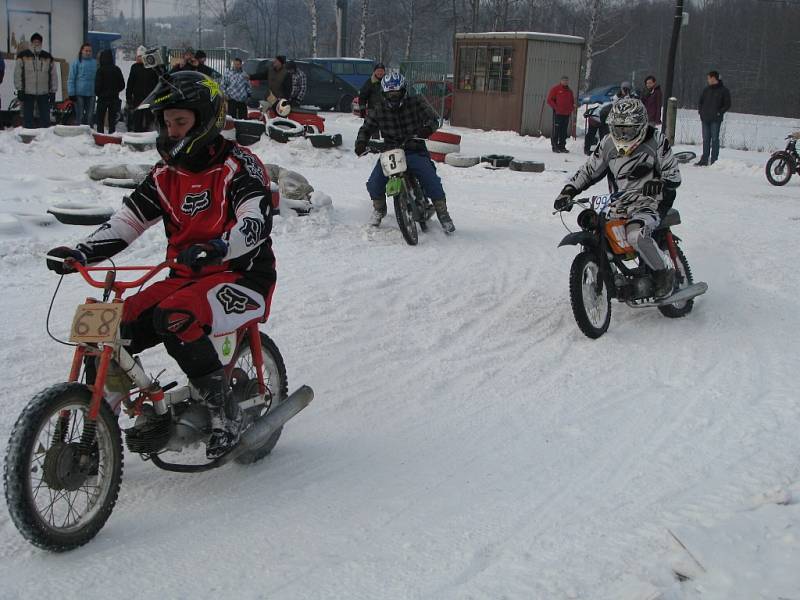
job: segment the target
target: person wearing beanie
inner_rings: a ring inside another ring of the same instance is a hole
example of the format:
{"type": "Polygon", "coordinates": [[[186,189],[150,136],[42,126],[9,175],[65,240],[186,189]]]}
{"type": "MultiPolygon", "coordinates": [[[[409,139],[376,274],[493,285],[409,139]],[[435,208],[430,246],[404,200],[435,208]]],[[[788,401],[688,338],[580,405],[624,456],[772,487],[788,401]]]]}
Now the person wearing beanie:
{"type": "Polygon", "coordinates": [[[142,132],[151,130],[153,123],[153,114],[147,109],[137,109],[143,100],[151,93],[158,83],[158,74],[157,69],[147,69],[143,63],[143,57],[147,49],[144,45],[137,48],[135,62],[130,69],[126,89],[126,107],[128,130],[134,132],[142,132]]]}
{"type": "Polygon", "coordinates": [[[285,68],[286,58],[284,55],[277,55],[273,61],[271,66],[268,71],[268,84],[269,92],[276,102],[281,99],[289,99],[291,94],[291,87],[292,83],[291,78],[285,68]]]}
{"type": "Polygon", "coordinates": [[[362,86],[358,95],[359,108],[362,118],[366,117],[382,100],[381,82],[385,74],[385,67],[383,63],[377,63],[374,68],[371,76],[362,86]]]}
{"type": "Polygon", "coordinates": [[[205,64],[207,57],[206,53],[202,50],[198,50],[195,55],[195,58],[197,62],[196,70],[201,73],[209,77],[213,78],[214,74],[215,74],[214,70],[205,64]]]}
{"type": "Polygon", "coordinates": [[[70,65],[68,80],[68,96],[75,103],[76,113],[76,121],[80,124],[92,124],[94,120],[95,92],[94,86],[97,63],[92,54],[92,45],[84,42],[79,50],[78,59],[70,65]]]}
{"type": "Polygon", "coordinates": [[[58,81],[55,64],[50,53],[42,49],[43,37],[38,33],[34,33],[30,39],[30,47],[18,52],[16,56],[14,83],[19,98],[23,106],[23,123],[26,128],[34,128],[34,106],[39,111],[39,126],[45,128],[50,126],[50,108],[55,102],[55,97],[58,81]]]}

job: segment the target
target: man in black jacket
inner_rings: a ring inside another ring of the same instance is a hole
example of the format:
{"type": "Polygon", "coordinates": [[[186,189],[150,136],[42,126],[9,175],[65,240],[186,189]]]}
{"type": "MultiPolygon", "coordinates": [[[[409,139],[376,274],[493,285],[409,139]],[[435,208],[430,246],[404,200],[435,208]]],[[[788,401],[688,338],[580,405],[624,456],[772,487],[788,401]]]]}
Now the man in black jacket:
{"type": "Polygon", "coordinates": [[[128,125],[130,131],[137,132],[149,131],[152,127],[153,117],[149,109],[136,110],[141,103],[152,91],[158,83],[158,74],[156,70],[146,68],[143,63],[143,55],[146,50],[145,46],[140,46],[136,53],[136,61],[131,67],[127,83],[126,94],[127,111],[129,120],[128,125]]]}
{"type": "Polygon", "coordinates": [[[113,62],[113,57],[111,49],[104,49],[99,56],[99,65],[95,77],[95,93],[97,97],[96,121],[98,133],[103,133],[106,116],[108,117],[108,133],[114,133],[118,117],[120,104],[119,93],[125,89],[125,81],[121,70],[113,62]]]}
{"type": "Polygon", "coordinates": [[[703,151],[700,161],[694,164],[698,166],[709,166],[718,160],[720,130],[724,115],[730,108],[731,104],[730,92],[723,84],[717,71],[710,71],[707,75],[708,86],[704,89],[699,100],[698,109],[702,124],[703,144],[703,151]]]}
{"type": "Polygon", "coordinates": [[[381,63],[377,63],[370,78],[361,86],[358,97],[359,108],[362,118],[367,116],[369,110],[374,110],[381,101],[382,97],[381,82],[385,74],[385,66],[381,63]]]}

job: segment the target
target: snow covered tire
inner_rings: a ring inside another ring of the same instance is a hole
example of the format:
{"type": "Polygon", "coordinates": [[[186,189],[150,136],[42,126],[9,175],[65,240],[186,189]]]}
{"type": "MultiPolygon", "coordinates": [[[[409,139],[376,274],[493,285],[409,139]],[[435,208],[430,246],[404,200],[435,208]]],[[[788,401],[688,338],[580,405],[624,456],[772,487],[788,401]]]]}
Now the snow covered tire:
{"type": "Polygon", "coordinates": [[[444,163],[456,167],[465,168],[474,166],[480,163],[480,158],[481,157],[454,152],[446,155],[444,163]]]}
{"type": "Polygon", "coordinates": [[[539,173],[544,172],[545,166],[543,162],[535,161],[512,160],[509,165],[510,169],[513,171],[539,173]]]}
{"type": "Polygon", "coordinates": [[[47,212],[53,215],[56,219],[62,223],[70,225],[99,225],[106,222],[112,215],[114,210],[108,207],[97,205],[86,205],[66,203],[52,206],[47,212]]]}

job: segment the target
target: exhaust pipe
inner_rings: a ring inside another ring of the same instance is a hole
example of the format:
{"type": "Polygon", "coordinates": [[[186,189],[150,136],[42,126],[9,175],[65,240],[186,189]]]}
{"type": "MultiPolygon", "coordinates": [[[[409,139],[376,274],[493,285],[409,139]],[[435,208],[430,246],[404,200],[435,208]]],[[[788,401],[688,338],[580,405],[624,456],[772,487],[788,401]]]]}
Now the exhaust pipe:
{"type": "Polygon", "coordinates": [[[258,448],[276,431],[307,406],[314,399],[314,392],[309,386],[303,385],[292,393],[286,400],[257,420],[242,436],[239,444],[235,451],[229,454],[237,454],[258,448]]]}

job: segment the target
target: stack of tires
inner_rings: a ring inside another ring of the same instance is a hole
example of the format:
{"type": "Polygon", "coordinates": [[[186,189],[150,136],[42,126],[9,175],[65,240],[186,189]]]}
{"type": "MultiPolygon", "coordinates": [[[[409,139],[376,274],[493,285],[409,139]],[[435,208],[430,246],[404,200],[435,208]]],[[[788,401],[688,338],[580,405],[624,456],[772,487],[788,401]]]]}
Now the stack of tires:
{"type": "Polygon", "coordinates": [[[460,152],[460,148],[461,136],[456,134],[440,131],[435,131],[426,142],[426,145],[432,160],[439,162],[445,162],[445,158],[448,154],[460,152]]]}

